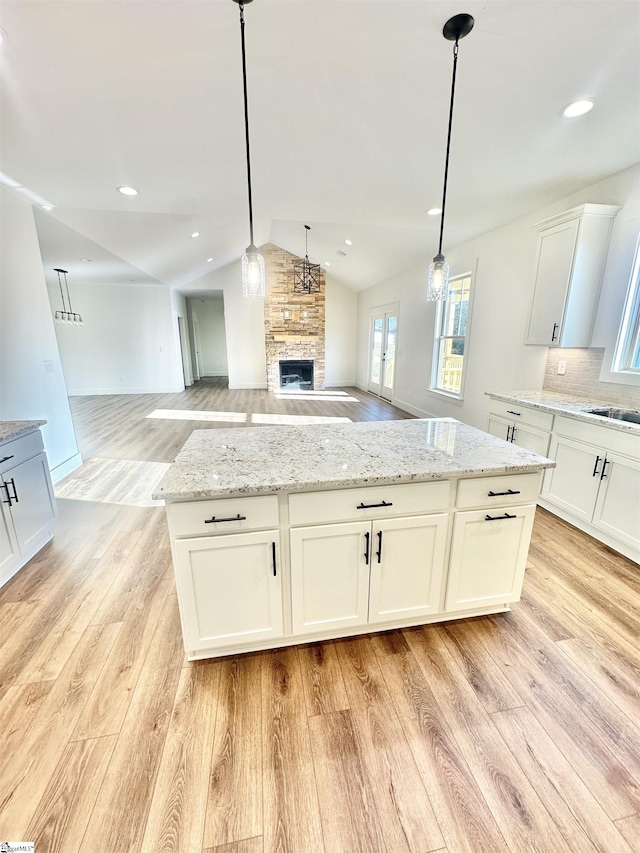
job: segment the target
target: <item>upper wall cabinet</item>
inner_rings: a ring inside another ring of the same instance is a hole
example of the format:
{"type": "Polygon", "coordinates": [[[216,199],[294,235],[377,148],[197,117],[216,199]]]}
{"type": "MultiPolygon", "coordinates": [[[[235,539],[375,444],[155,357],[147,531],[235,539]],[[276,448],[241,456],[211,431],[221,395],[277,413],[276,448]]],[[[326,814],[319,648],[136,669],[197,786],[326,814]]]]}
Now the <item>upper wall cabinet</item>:
{"type": "Polygon", "coordinates": [[[588,347],[590,344],[613,219],[621,207],[610,205],[584,204],[535,225],[540,233],[537,248],[534,286],[525,344],[570,347],[588,347]]]}

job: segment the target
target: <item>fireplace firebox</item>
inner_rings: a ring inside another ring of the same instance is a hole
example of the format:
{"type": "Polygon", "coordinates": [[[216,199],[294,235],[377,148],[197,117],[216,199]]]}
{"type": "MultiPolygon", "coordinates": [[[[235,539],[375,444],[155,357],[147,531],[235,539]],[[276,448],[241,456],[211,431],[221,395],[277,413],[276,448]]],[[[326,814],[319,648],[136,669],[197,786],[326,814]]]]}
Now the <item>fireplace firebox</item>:
{"type": "Polygon", "coordinates": [[[305,360],[279,360],[280,380],[280,387],[289,390],[313,390],[313,385],[314,363],[312,359],[305,360]]]}

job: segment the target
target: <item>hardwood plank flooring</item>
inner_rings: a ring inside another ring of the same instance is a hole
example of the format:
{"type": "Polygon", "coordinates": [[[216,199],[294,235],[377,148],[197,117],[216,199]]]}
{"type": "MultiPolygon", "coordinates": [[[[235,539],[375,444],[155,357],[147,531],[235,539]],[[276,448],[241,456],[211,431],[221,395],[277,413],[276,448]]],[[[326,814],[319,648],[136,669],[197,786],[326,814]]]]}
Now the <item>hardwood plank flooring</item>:
{"type": "Polygon", "coordinates": [[[221,381],[201,383],[183,394],[80,398],[71,401],[83,457],[124,463],[102,488],[95,463],[65,479],[68,497],[59,499],[60,521],[54,539],[0,591],[0,837],[35,841],[37,853],[333,853],[562,853],[640,853],[640,568],[542,509],[537,511],[523,597],[510,613],[197,663],[185,662],[163,508],[139,506],[153,470],[137,463],[169,463],[193,429],[235,428],[255,415],[388,419],[410,416],[354,388],[340,400],[281,399],[264,391],[230,392],[221,381]],[[188,411],[236,414],[236,420],[182,420],[188,411]],[[179,417],[146,417],[157,409],[176,411],[179,417]]]}

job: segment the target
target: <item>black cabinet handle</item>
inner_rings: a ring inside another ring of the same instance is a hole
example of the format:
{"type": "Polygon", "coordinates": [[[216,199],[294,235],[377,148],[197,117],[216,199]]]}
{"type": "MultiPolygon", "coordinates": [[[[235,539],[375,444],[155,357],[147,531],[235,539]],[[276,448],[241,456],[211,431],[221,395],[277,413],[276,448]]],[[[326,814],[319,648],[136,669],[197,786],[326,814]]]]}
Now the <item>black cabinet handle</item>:
{"type": "Polygon", "coordinates": [[[519,412],[513,411],[511,410],[507,410],[507,413],[517,416],[521,416],[521,413],[519,412]]]}
{"type": "Polygon", "coordinates": [[[601,459],[602,458],[598,455],[596,458],[593,471],[592,473],[592,477],[594,477],[600,474],[600,472],[596,469],[598,469],[598,465],[601,459]]]}
{"type": "Polygon", "coordinates": [[[513,490],[509,489],[506,491],[497,493],[490,490],[487,494],[489,497],[502,496],[512,495],[516,495],[522,493],[518,490],[513,490]]]}
{"type": "Polygon", "coordinates": [[[6,490],[7,499],[2,501],[10,506],[12,506],[15,501],[15,504],[19,502],[14,477],[2,483],[2,487],[6,490]],[[10,483],[13,489],[13,496],[11,496],[9,489],[10,483]]]}
{"type": "Polygon", "coordinates": [[[20,502],[18,497],[15,482],[13,477],[9,482],[11,482],[13,489],[13,499],[16,503],[20,502]]]}
{"type": "Polygon", "coordinates": [[[6,456],[1,459],[0,460],[0,464],[1,464],[15,457],[12,455],[8,455],[10,456],[6,456]]]}
{"type": "Polygon", "coordinates": [[[9,484],[6,482],[2,482],[2,488],[4,488],[6,492],[7,500],[3,499],[3,503],[8,504],[11,508],[12,504],[12,501],[11,496],[9,490],[9,484]]]}
{"type": "Polygon", "coordinates": [[[377,561],[379,565],[381,563],[382,545],[382,530],[379,530],[377,534],[378,538],[377,561]]]}
{"type": "Polygon", "coordinates": [[[369,560],[370,538],[370,533],[366,531],[365,536],[365,549],[364,556],[366,565],[369,565],[369,560]]]}
{"type": "Polygon", "coordinates": [[[557,337],[557,331],[559,327],[559,323],[554,323],[553,328],[551,342],[555,341],[557,337]]]}
{"type": "Polygon", "coordinates": [[[209,519],[205,519],[203,523],[217,523],[239,521],[246,520],[246,516],[241,516],[239,513],[236,517],[222,518],[217,518],[213,516],[209,519]]]}
{"type": "Polygon", "coordinates": [[[606,466],[610,464],[610,460],[606,460],[606,456],[603,463],[602,472],[600,478],[601,480],[607,476],[608,476],[606,472],[606,466]]]}
{"type": "Polygon", "coordinates": [[[489,515],[486,515],[484,520],[487,521],[501,520],[508,519],[513,519],[517,517],[516,515],[511,515],[505,512],[504,515],[497,517],[493,517],[489,515]]]}
{"type": "Polygon", "coordinates": [[[392,502],[387,502],[383,500],[381,503],[366,505],[361,502],[356,508],[359,509],[364,509],[384,507],[390,507],[393,505],[392,502]]]}
{"type": "Polygon", "coordinates": [[[511,441],[511,431],[513,428],[512,424],[507,427],[507,430],[506,441],[509,442],[511,441]]]}
{"type": "Polygon", "coordinates": [[[272,550],[273,572],[274,578],[277,574],[276,551],[276,545],[275,541],[273,542],[272,543],[272,550]]]}

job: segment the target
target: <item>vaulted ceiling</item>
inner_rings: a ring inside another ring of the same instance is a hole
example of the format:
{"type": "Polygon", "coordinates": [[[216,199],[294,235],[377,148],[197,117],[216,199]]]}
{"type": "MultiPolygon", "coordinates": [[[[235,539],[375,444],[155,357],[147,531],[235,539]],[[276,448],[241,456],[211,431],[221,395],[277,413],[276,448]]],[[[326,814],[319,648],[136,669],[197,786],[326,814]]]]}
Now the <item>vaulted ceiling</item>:
{"type": "MultiPolygon", "coordinates": [[[[453,46],[441,36],[444,21],[461,10],[475,16],[475,28],[460,46],[444,248],[458,244],[631,165],[640,159],[640,4],[634,0],[455,0],[256,0],[245,7],[256,243],[271,241],[298,255],[304,254],[304,224],[310,224],[309,253],[317,262],[331,262],[330,274],[353,289],[368,286],[418,262],[428,264],[437,247],[439,218],[426,215],[429,208],[440,206],[453,46]],[[562,106],[586,95],[597,100],[593,112],[572,121],[558,116],[562,106]]],[[[238,258],[248,243],[248,226],[238,5],[225,0],[1,0],[2,173],[54,206],[36,215],[45,270],[64,265],[76,284],[130,281],[165,284],[180,289],[238,258]],[[123,183],[135,186],[140,195],[129,199],[115,191],[123,183]]]]}

